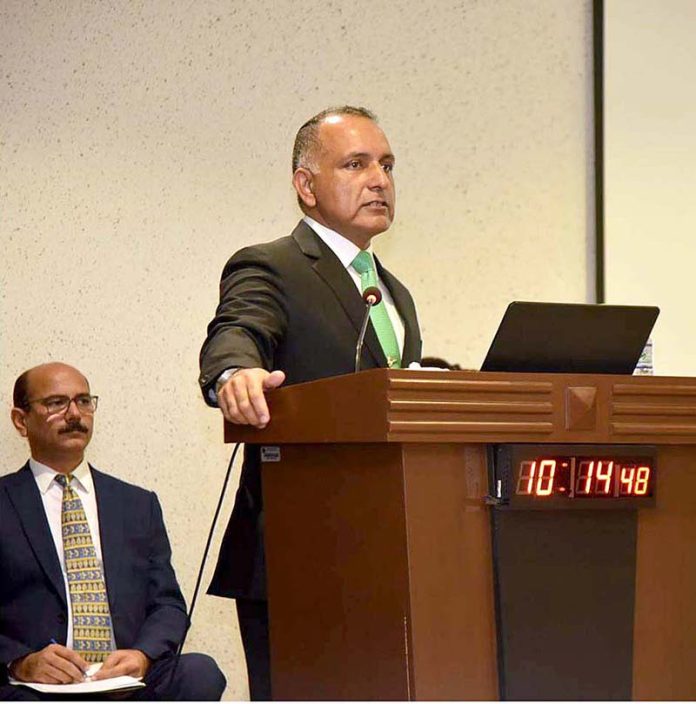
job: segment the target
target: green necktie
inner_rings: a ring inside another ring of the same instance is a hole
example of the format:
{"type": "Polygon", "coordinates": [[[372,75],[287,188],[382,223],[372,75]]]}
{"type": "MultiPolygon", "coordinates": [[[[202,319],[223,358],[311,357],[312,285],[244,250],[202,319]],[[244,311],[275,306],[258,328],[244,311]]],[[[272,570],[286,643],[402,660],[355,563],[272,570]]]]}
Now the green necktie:
{"type": "Polygon", "coordinates": [[[105,583],[91,535],[82,501],[71,486],[72,476],[59,474],[55,479],[63,487],[62,508],[62,532],[65,564],[72,610],[73,632],[73,650],[79,654],[89,663],[103,662],[111,651],[111,639],[112,625],[105,583]]]}
{"type": "MultiPolygon", "coordinates": [[[[396,336],[384,302],[380,303],[371,307],[370,318],[390,368],[401,368],[401,356],[396,336]]],[[[360,251],[352,262],[352,266],[361,275],[361,287],[363,291],[367,288],[373,286],[378,287],[377,277],[372,257],[367,251],[360,251]]]]}

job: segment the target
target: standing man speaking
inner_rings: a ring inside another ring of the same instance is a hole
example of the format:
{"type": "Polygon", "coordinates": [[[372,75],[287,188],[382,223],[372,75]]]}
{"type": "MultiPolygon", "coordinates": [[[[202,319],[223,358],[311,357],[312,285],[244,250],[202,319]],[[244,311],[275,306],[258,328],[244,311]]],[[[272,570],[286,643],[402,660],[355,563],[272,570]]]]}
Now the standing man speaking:
{"type": "MultiPolygon", "coordinates": [[[[391,227],[395,210],[394,154],[374,115],[364,108],[345,106],[322,111],[304,124],[297,133],[293,153],[293,184],[304,216],[290,236],[238,251],[227,263],[222,274],[219,303],[201,351],[200,383],[206,403],[219,406],[227,421],[263,428],[271,420],[264,393],[285,383],[292,384],[354,372],[356,341],[365,309],[361,293],[367,286],[379,286],[383,301],[372,308],[360,368],[403,367],[420,360],[421,341],[414,303],[407,289],[381,265],[371,252],[371,239],[391,227]]],[[[235,599],[249,677],[250,696],[254,700],[271,700],[268,628],[263,541],[263,512],[259,447],[247,444],[238,493],[208,593],[235,599]]]]}

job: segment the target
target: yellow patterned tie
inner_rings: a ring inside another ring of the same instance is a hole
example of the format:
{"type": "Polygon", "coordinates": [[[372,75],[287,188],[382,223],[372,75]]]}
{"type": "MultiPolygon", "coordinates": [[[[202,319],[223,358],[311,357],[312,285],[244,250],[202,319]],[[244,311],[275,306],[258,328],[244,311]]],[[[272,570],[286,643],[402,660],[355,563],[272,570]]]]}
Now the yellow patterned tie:
{"type": "Polygon", "coordinates": [[[105,583],[90,532],[82,501],[70,485],[73,477],[59,474],[55,479],[63,488],[61,521],[64,555],[72,610],[73,632],[73,650],[83,657],[87,662],[104,662],[111,650],[111,640],[112,626],[105,583]]]}

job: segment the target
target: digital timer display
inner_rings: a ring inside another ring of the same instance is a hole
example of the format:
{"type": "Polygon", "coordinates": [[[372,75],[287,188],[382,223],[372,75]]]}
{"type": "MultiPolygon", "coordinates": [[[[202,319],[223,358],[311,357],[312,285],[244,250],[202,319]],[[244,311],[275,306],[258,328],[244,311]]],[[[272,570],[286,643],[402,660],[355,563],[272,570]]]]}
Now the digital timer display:
{"type": "Polygon", "coordinates": [[[494,504],[514,508],[625,508],[654,506],[656,493],[656,449],[644,446],[511,444],[496,446],[491,489],[494,504]]]}
{"type": "Polygon", "coordinates": [[[591,498],[598,497],[651,497],[653,488],[651,458],[643,458],[627,461],[620,459],[589,457],[539,457],[519,462],[516,473],[517,477],[515,492],[517,495],[542,497],[556,495],[591,498]]]}

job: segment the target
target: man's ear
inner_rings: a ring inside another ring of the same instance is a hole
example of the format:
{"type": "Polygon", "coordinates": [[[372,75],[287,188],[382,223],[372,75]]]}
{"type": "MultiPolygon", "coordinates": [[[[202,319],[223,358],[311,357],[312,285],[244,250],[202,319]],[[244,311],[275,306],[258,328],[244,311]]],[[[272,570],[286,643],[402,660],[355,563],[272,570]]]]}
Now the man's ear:
{"type": "Polygon", "coordinates": [[[316,198],[313,191],[313,173],[304,167],[300,167],[294,172],[292,181],[299,198],[307,208],[314,208],[316,204],[316,198]]]}
{"type": "Polygon", "coordinates": [[[23,437],[27,437],[28,433],[26,426],[26,411],[15,407],[11,411],[11,418],[12,422],[19,434],[23,437]]]}

